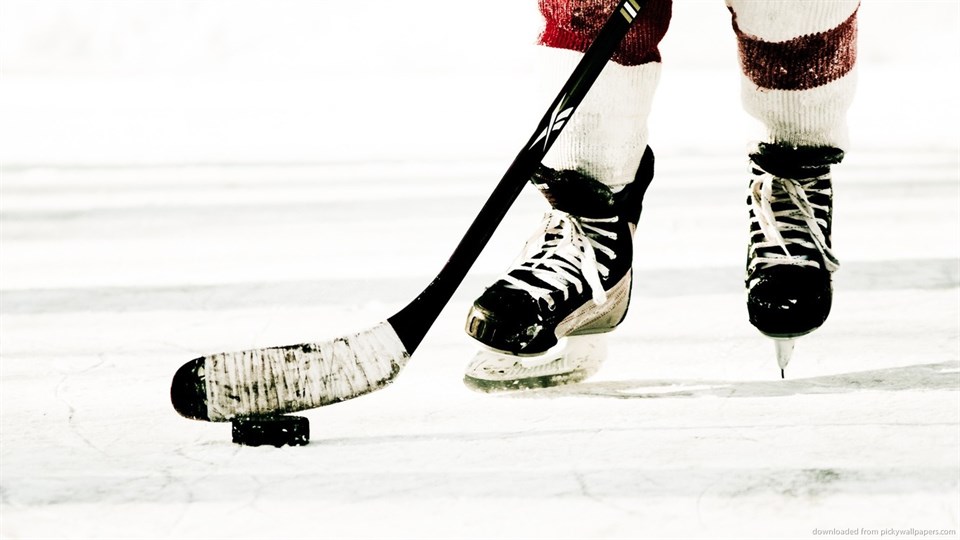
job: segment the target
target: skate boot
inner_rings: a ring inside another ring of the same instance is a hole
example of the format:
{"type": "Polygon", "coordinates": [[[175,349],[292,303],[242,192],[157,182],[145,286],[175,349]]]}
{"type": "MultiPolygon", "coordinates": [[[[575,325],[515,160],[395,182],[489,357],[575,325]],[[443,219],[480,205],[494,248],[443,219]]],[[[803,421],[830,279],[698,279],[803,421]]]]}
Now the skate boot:
{"type": "Polygon", "coordinates": [[[750,322],[762,333],[774,339],[782,378],[791,356],[795,338],[808,334],[822,325],[830,312],[832,301],[832,273],[840,267],[831,247],[832,215],[832,192],[830,167],[843,159],[843,151],[830,147],[799,147],[761,143],[751,157],[753,175],[748,196],[750,220],[750,240],[746,270],[747,304],[750,322]]]}
{"type": "Polygon", "coordinates": [[[605,342],[595,336],[613,330],[625,317],[630,299],[632,278],[633,236],[641,211],[643,196],[653,176],[654,153],[647,148],[633,181],[615,194],[605,185],[576,171],[566,170],[559,171],[541,166],[532,180],[550,202],[552,209],[545,214],[541,227],[527,243],[523,252],[504,275],[484,292],[471,307],[466,322],[466,332],[486,347],[467,368],[464,382],[472,388],[488,391],[542,387],[577,382],[593,374],[605,355],[605,342]]]}

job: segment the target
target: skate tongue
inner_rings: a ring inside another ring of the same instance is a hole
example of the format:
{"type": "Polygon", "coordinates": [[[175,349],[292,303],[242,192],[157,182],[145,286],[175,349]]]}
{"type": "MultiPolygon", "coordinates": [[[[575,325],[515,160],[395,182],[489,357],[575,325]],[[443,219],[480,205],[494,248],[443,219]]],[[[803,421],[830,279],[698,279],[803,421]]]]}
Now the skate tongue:
{"type": "Polygon", "coordinates": [[[614,194],[606,185],[579,172],[570,170],[559,171],[541,166],[534,175],[531,181],[536,185],[555,209],[580,217],[597,218],[610,217],[616,215],[614,194]]]}

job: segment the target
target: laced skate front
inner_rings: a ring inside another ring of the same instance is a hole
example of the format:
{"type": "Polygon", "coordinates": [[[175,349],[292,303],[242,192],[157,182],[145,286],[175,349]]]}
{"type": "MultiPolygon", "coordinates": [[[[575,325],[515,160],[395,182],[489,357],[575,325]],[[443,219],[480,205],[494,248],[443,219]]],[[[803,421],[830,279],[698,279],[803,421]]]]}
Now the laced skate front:
{"type": "Polygon", "coordinates": [[[580,294],[587,286],[594,302],[599,305],[607,301],[607,296],[601,280],[609,275],[609,269],[597,261],[596,255],[598,251],[612,260],[616,258],[616,253],[610,248],[595,240],[593,235],[614,240],[617,234],[594,225],[616,223],[619,218],[578,218],[557,210],[552,210],[544,216],[544,229],[529,240],[523,252],[503,278],[510,288],[526,291],[535,299],[544,301],[550,309],[555,309],[555,301],[551,294],[558,290],[562,290],[564,299],[569,298],[571,286],[580,294]],[[551,288],[542,287],[513,275],[515,272],[522,276],[531,275],[551,288]]]}
{"type": "Polygon", "coordinates": [[[820,268],[820,262],[802,254],[804,250],[815,250],[821,254],[827,271],[832,272],[839,268],[839,263],[828,244],[823,231],[828,225],[825,219],[817,217],[816,211],[828,212],[829,208],[811,203],[808,193],[823,195],[829,198],[832,194],[828,182],[822,188],[814,188],[816,182],[827,179],[828,175],[802,180],[780,178],[763,171],[751,184],[750,193],[753,221],[757,223],[766,240],[752,244],[751,254],[759,254],[752,259],[748,270],[751,274],[755,269],[778,265],[808,266],[820,268]],[[784,238],[781,231],[802,231],[804,238],[784,238]],[[790,202],[789,209],[774,211],[774,203],[790,202]],[[796,254],[789,252],[792,245],[804,248],[795,250],[796,254]],[[781,253],[772,248],[780,247],[781,253]]]}

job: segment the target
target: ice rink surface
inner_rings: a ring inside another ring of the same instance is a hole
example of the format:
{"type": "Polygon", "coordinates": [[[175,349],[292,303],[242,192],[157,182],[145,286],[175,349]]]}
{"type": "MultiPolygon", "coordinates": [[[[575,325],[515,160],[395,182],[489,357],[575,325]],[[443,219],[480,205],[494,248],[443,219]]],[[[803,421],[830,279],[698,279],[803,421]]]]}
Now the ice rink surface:
{"type": "Polygon", "coordinates": [[[836,173],[835,246],[841,260],[833,312],[826,326],[799,342],[785,380],[780,380],[772,346],[747,323],[742,281],[746,234],[744,148],[756,129],[740,111],[735,46],[722,1],[679,1],[663,48],[665,67],[650,126],[659,164],[638,231],[634,299],[627,322],[610,338],[610,358],[595,378],[571,387],[496,396],[470,392],[459,380],[475,349],[461,329],[469,302],[513,259],[545,207],[532,189],[522,195],[471,274],[395,384],[379,392],[308,413],[313,441],[303,448],[247,448],[230,443],[230,426],[182,420],[169,405],[169,381],[178,366],[200,354],[329,338],[379,322],[412,299],[438,271],[548,104],[537,90],[531,45],[539,24],[533,3],[499,0],[478,4],[438,2],[198,2],[5,0],[0,9],[0,155],[3,167],[0,188],[0,538],[629,538],[656,537],[803,538],[958,537],[960,512],[960,107],[955,96],[960,58],[957,2],[864,2],[861,11],[860,89],[850,116],[853,147],[836,173]]]}

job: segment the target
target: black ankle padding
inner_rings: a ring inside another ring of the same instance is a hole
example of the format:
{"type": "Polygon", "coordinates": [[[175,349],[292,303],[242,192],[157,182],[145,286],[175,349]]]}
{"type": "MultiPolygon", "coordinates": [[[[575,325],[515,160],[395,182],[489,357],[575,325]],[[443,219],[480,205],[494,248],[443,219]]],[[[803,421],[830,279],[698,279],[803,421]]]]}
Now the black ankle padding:
{"type": "Polygon", "coordinates": [[[801,179],[815,177],[829,172],[830,166],[841,162],[844,156],[844,152],[838,148],[826,146],[797,146],[781,144],[760,143],[756,152],[750,154],[751,161],[764,171],[781,178],[801,179]]]}
{"type": "Polygon", "coordinates": [[[580,217],[608,217],[613,214],[615,201],[613,192],[604,184],[579,172],[571,170],[557,171],[542,165],[536,172],[532,180],[555,209],[580,217]]]}
{"type": "Polygon", "coordinates": [[[616,193],[604,184],[582,173],[572,170],[558,171],[542,165],[538,169],[531,180],[544,195],[553,207],[564,212],[581,217],[600,218],[618,215],[625,217],[630,223],[637,223],[642,209],[642,200],[654,174],[654,154],[648,145],[639,165],[633,181],[616,193]]]}
{"type": "Polygon", "coordinates": [[[652,149],[648,146],[646,149],[634,178],[634,181],[627,185],[619,192],[615,196],[620,213],[630,223],[638,223],[642,208],[642,203],[645,193],[653,178],[655,159],[652,149]]]}

